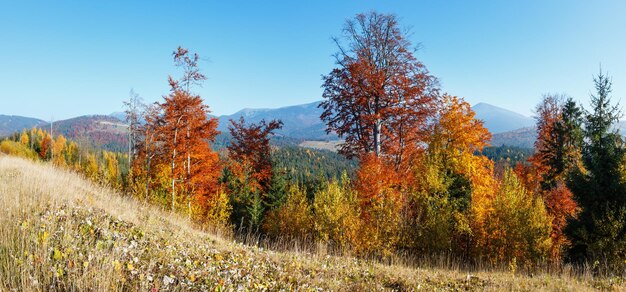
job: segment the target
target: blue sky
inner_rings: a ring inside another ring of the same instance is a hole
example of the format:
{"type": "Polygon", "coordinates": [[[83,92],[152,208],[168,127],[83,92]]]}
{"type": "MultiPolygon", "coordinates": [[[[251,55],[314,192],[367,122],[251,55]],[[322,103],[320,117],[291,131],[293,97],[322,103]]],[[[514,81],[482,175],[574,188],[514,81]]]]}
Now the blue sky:
{"type": "Polygon", "coordinates": [[[614,78],[614,97],[617,101],[626,94],[626,7],[625,1],[427,1],[129,1],[0,1],[0,113],[46,118],[62,119],[85,114],[105,114],[122,110],[122,104],[132,88],[148,102],[159,101],[168,90],[166,79],[168,74],[177,75],[170,54],[179,44],[199,53],[203,59],[200,66],[209,79],[198,90],[215,114],[230,114],[242,108],[277,107],[321,100],[321,75],[329,72],[335,66],[331,55],[337,50],[330,37],[338,35],[345,20],[360,12],[375,11],[396,14],[403,25],[412,29],[411,41],[422,44],[417,56],[441,82],[443,90],[464,97],[471,103],[486,102],[528,115],[545,92],[567,93],[586,105],[593,87],[592,76],[598,72],[599,64],[614,78]]]}

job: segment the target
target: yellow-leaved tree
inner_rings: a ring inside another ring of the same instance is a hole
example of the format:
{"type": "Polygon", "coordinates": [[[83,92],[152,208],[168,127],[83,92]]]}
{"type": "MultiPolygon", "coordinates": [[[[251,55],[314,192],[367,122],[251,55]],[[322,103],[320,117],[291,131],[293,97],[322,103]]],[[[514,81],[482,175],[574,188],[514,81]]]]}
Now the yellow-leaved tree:
{"type": "Polygon", "coordinates": [[[502,181],[493,199],[486,210],[483,225],[484,231],[479,235],[484,236],[477,247],[480,255],[488,259],[491,263],[498,264],[506,263],[511,264],[519,263],[529,265],[548,259],[551,246],[551,227],[552,219],[547,212],[541,197],[528,192],[518,179],[514,172],[506,167],[502,181]]]}
{"type": "Polygon", "coordinates": [[[429,140],[426,156],[413,168],[417,178],[416,189],[412,195],[415,231],[416,243],[419,249],[434,252],[452,251],[465,254],[470,250],[476,234],[482,230],[480,224],[485,217],[486,205],[490,202],[495,184],[493,176],[493,163],[484,156],[475,154],[487,146],[492,135],[476,117],[469,104],[461,98],[444,94],[441,98],[436,120],[429,140]]]}
{"type": "Polygon", "coordinates": [[[356,195],[348,186],[346,181],[341,182],[334,181],[325,183],[320,190],[316,192],[313,204],[314,220],[314,228],[318,239],[334,248],[341,250],[349,249],[357,240],[357,232],[361,226],[359,216],[359,207],[356,199],[356,195]]]}
{"type": "Polygon", "coordinates": [[[313,234],[313,221],[312,208],[308,201],[305,190],[297,185],[293,185],[288,188],[286,201],[279,208],[269,211],[266,217],[263,228],[266,233],[274,238],[303,239],[313,234]]]}

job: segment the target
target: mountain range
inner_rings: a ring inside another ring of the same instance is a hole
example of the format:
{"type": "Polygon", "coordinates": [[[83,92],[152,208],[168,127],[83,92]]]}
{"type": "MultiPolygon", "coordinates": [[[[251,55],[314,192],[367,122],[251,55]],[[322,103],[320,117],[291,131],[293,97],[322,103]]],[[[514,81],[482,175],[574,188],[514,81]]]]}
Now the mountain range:
{"type": "Polygon", "coordinates": [[[268,121],[274,119],[280,119],[283,123],[283,128],[277,131],[276,134],[297,139],[310,140],[337,140],[336,134],[326,134],[324,123],[320,119],[323,110],[318,108],[319,102],[314,102],[305,104],[284,107],[273,109],[243,109],[231,115],[223,115],[218,117],[219,121],[218,130],[224,132],[228,132],[229,119],[237,120],[242,116],[248,122],[257,123],[264,119],[268,121]]]}
{"type": "MultiPolygon", "coordinates": [[[[255,109],[245,108],[233,114],[218,116],[219,123],[218,130],[227,133],[230,119],[237,120],[243,116],[247,122],[258,122],[262,120],[280,119],[283,123],[283,128],[276,132],[278,137],[287,138],[291,141],[305,142],[306,145],[316,145],[320,143],[306,143],[310,141],[323,141],[336,144],[338,138],[334,133],[326,134],[324,123],[319,118],[322,112],[318,102],[309,103],[272,109],[255,109]]],[[[54,122],[54,131],[72,139],[85,139],[94,145],[112,150],[123,150],[126,142],[124,119],[124,113],[113,113],[109,115],[99,115],[83,116],[54,122]]],[[[493,134],[492,145],[497,146],[504,145],[531,148],[534,142],[534,120],[521,114],[499,107],[485,103],[478,103],[471,108],[476,112],[476,118],[483,120],[485,125],[493,134]]],[[[5,136],[26,128],[39,127],[49,127],[48,123],[39,119],[16,116],[0,115],[0,136],[5,136]]]]}

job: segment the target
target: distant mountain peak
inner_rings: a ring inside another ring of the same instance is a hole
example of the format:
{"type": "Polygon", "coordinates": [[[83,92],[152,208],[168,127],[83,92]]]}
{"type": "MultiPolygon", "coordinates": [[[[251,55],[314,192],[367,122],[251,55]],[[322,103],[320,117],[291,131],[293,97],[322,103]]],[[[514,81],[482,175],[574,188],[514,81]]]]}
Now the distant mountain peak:
{"type": "Polygon", "coordinates": [[[478,103],[472,106],[472,108],[489,107],[496,107],[492,105],[487,103],[481,102],[478,103]]]}
{"type": "Polygon", "coordinates": [[[489,129],[493,133],[499,133],[506,132],[522,128],[530,127],[534,126],[535,122],[534,119],[513,111],[486,103],[482,102],[472,106],[472,110],[476,113],[476,117],[484,122],[485,127],[489,129]]]}
{"type": "Polygon", "coordinates": [[[321,101],[316,101],[310,103],[280,107],[274,109],[262,108],[258,109],[248,108],[243,109],[231,115],[223,115],[218,117],[219,120],[218,129],[223,132],[227,131],[230,119],[236,120],[243,116],[247,122],[256,123],[262,120],[280,119],[284,124],[282,129],[276,131],[278,135],[300,139],[321,140],[335,139],[336,135],[328,135],[325,131],[326,127],[320,118],[322,111],[318,106],[321,101]]]}

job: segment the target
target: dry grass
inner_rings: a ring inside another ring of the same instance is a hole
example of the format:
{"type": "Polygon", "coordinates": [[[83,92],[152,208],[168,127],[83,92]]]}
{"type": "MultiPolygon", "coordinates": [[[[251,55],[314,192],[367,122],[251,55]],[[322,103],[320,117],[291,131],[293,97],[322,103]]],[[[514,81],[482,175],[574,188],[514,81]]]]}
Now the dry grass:
{"type": "Polygon", "coordinates": [[[280,289],[379,290],[385,289],[404,290],[566,290],[626,289],[621,279],[595,279],[589,275],[573,277],[566,273],[554,274],[544,273],[532,276],[501,272],[480,272],[472,273],[456,268],[411,268],[401,264],[387,265],[345,257],[326,256],[322,253],[288,252],[277,252],[235,243],[227,236],[199,231],[183,218],[150,207],[83,180],[80,176],[45,165],[0,155],[0,290],[17,291],[86,290],[110,291],[123,290],[211,290],[222,288],[233,289],[276,290],[280,289]]]}

